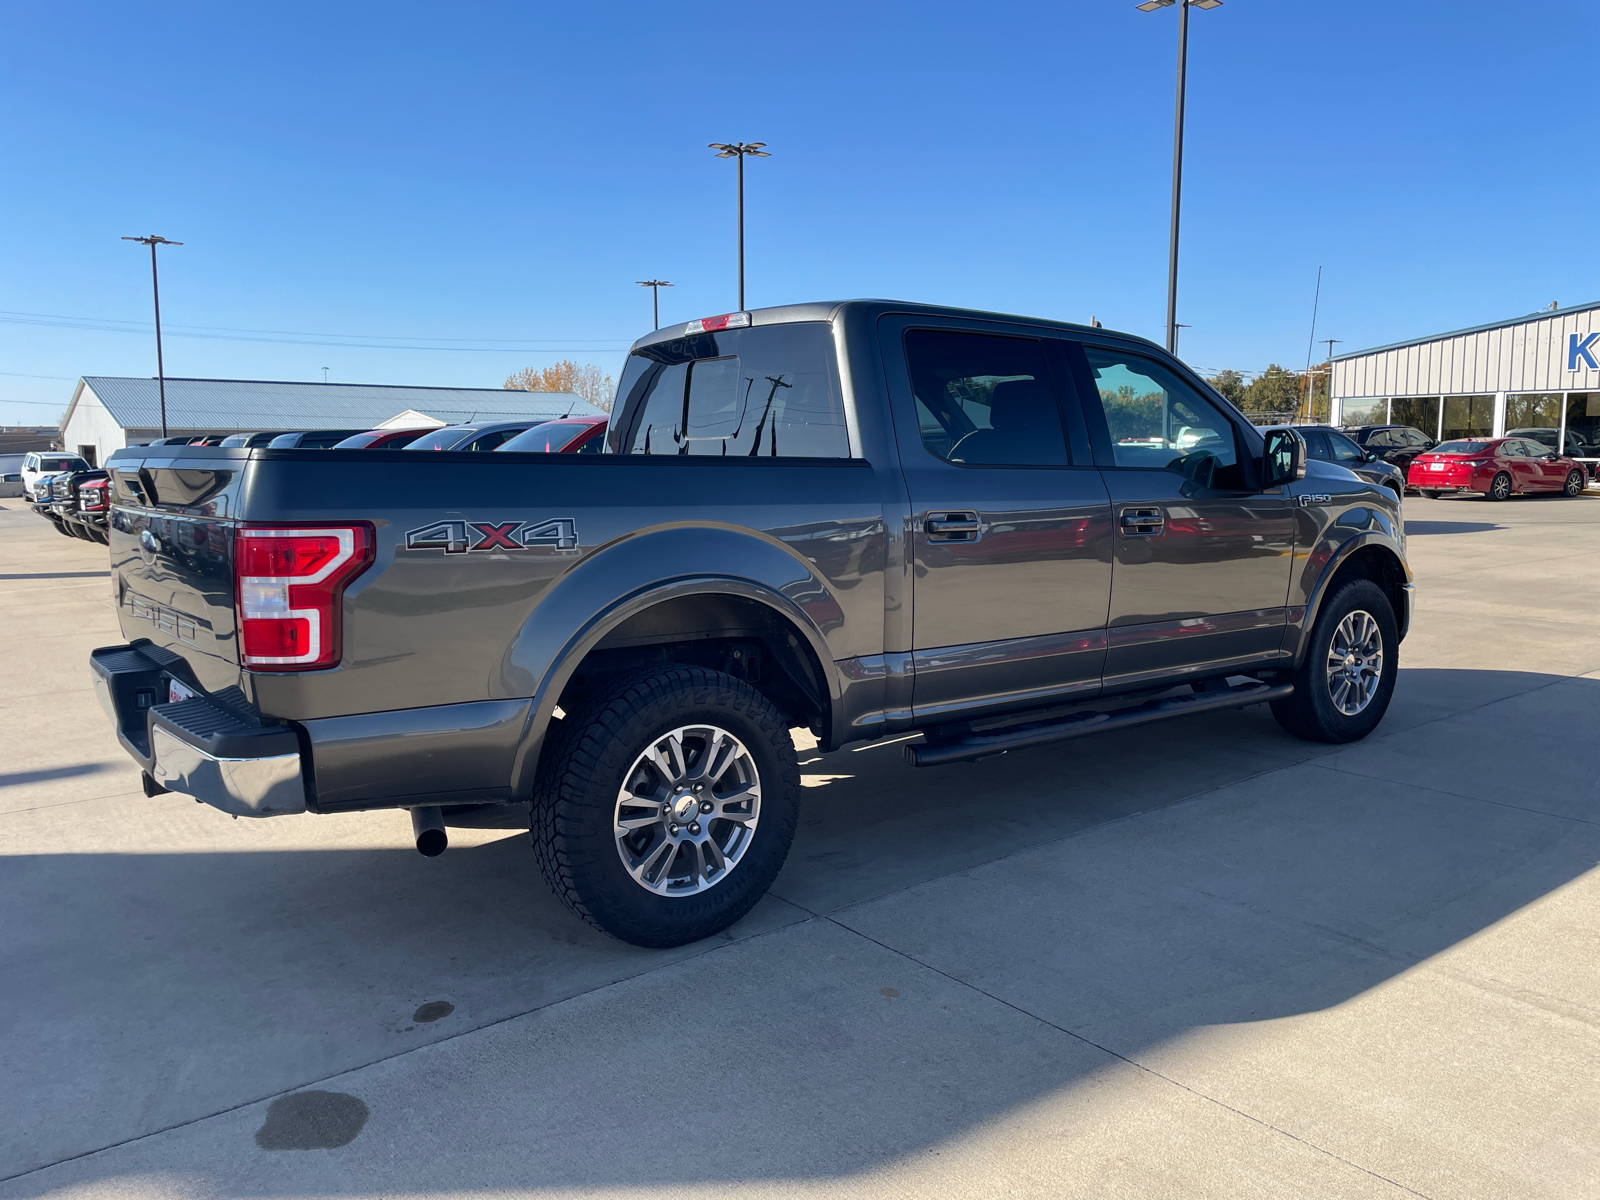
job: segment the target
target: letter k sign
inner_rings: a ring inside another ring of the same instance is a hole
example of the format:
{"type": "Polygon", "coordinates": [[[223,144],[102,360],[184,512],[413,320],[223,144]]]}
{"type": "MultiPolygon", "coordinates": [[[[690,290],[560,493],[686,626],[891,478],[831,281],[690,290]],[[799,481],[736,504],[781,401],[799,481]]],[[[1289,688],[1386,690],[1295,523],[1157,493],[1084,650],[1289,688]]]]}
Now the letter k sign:
{"type": "Polygon", "coordinates": [[[1576,333],[1569,334],[1568,361],[1567,371],[1575,371],[1579,369],[1578,363],[1581,358],[1589,370],[1598,370],[1600,366],[1591,350],[1597,340],[1600,340],[1600,332],[1588,334],[1580,340],[1580,335],[1576,333]]]}

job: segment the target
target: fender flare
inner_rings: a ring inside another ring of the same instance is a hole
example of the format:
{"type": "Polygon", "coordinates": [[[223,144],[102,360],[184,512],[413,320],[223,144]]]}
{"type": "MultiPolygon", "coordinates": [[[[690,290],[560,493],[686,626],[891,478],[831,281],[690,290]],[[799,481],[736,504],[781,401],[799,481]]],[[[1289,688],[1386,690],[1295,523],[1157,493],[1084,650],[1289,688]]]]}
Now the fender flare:
{"type": "Polygon", "coordinates": [[[1411,623],[1409,605],[1413,575],[1399,543],[1390,535],[1380,530],[1369,529],[1355,534],[1338,545],[1324,563],[1307,603],[1303,608],[1291,607],[1289,611],[1289,628],[1295,641],[1293,648],[1293,662],[1296,668],[1301,664],[1307,640],[1335,578],[1352,556],[1363,549],[1375,546],[1385,551],[1400,568],[1407,611],[1394,613],[1402,639],[1411,623]]]}
{"type": "Polygon", "coordinates": [[[543,745],[560,696],[587,655],[613,630],[632,617],[664,601],[694,595],[732,595],[762,603],[784,617],[805,639],[820,667],[827,693],[824,726],[830,730],[840,706],[841,686],[826,639],[801,607],[776,589],[758,581],[733,575],[697,574],[651,583],[617,600],[593,616],[567,639],[535,687],[526,723],[512,767],[512,796],[520,800],[530,797],[543,745]]]}

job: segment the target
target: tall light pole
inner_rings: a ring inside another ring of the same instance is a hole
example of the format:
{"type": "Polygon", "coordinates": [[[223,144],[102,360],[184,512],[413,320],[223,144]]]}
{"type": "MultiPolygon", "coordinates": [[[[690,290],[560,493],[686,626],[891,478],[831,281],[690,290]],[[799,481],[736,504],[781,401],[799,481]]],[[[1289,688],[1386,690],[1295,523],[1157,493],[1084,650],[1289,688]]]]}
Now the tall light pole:
{"type": "Polygon", "coordinates": [[[152,281],[154,301],[156,343],[158,362],[158,385],[160,400],[161,431],[163,440],[168,436],[168,432],[164,390],[164,366],[162,350],[159,301],[159,290],[157,268],[157,245],[180,245],[184,243],[172,241],[156,235],[148,235],[143,237],[124,236],[121,240],[128,240],[149,246],[151,255],[152,281]]]}
{"type": "Polygon", "coordinates": [[[671,282],[663,280],[653,279],[648,281],[636,281],[639,286],[652,288],[652,293],[654,328],[659,330],[659,287],[669,287],[674,286],[671,282]]]}
{"type": "Polygon", "coordinates": [[[744,204],[743,163],[746,156],[765,157],[771,156],[762,149],[767,143],[710,143],[708,148],[716,150],[719,158],[737,158],[738,167],[738,311],[745,310],[744,204]]]}
{"type": "Polygon", "coordinates": [[[1328,348],[1327,392],[1328,418],[1331,422],[1332,416],[1331,392],[1332,388],[1332,351],[1333,345],[1342,343],[1342,339],[1326,338],[1320,340],[1327,344],[1328,348]]]}
{"type": "Polygon", "coordinates": [[[1177,335],[1176,304],[1181,196],[1181,183],[1185,104],[1185,86],[1189,7],[1210,9],[1221,6],[1224,0],[1146,0],[1136,6],[1140,11],[1151,12],[1176,4],[1180,7],[1175,120],[1169,258],[1166,348],[1176,354],[1177,335]]]}

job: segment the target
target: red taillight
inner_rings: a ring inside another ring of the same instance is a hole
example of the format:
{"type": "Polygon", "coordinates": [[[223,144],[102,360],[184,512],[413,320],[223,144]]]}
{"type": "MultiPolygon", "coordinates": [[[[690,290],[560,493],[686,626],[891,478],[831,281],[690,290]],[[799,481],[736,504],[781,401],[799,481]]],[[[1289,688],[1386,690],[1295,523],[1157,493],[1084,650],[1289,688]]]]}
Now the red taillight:
{"type": "Polygon", "coordinates": [[[370,525],[361,524],[339,527],[237,528],[235,552],[235,578],[242,665],[265,670],[303,670],[337,665],[341,656],[340,603],[345,586],[373,561],[373,538],[370,525]]]}
{"type": "Polygon", "coordinates": [[[752,318],[748,312],[737,312],[709,317],[687,323],[685,331],[688,334],[719,331],[724,329],[749,327],[752,318]]]}

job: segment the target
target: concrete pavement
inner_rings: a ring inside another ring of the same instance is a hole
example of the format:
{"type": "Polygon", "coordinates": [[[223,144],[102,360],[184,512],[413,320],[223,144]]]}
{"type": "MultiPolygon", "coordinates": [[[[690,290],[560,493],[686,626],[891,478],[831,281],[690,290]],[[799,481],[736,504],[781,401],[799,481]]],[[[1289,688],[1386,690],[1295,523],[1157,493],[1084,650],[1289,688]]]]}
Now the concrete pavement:
{"type": "Polygon", "coordinates": [[[1587,734],[1600,707],[1599,504],[1585,500],[1406,501],[1421,603],[1389,719],[1358,747],[1316,747],[1284,736],[1262,709],[1200,718],[969,765],[913,772],[890,744],[803,755],[807,801],[794,854],[767,900],[724,939],[662,955],[620,945],[570,919],[545,891],[521,835],[457,830],[443,859],[421,860],[400,814],[233,821],[175,795],[146,800],[87,689],[86,651],[115,640],[104,549],[61,538],[15,501],[0,502],[0,597],[12,635],[0,783],[0,976],[8,980],[0,1042],[0,1195],[367,1195],[400,1193],[1236,1196],[1575,1196],[1599,1192],[1600,800],[1587,734]]]}

